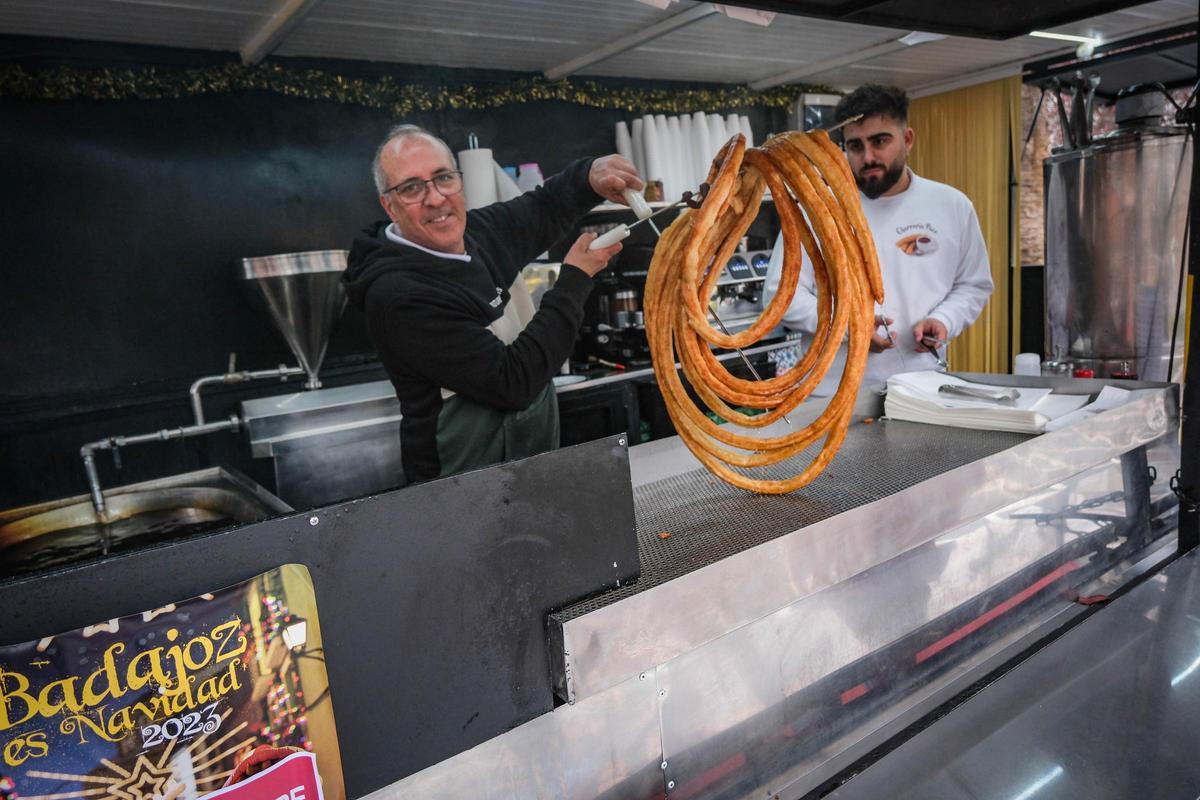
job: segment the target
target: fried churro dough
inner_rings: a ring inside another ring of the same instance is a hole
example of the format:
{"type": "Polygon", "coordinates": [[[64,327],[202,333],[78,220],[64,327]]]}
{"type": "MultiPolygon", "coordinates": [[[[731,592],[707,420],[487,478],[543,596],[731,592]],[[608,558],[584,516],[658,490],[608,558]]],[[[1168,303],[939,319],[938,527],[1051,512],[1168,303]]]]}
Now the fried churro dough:
{"type": "Polygon", "coordinates": [[[718,153],[708,174],[709,192],[698,210],[685,210],[663,234],[652,259],[644,299],[645,322],[655,373],[677,432],[694,455],[714,474],[738,488],[765,494],[784,494],[810,483],[830,463],[845,437],[865,366],[874,323],[874,303],[883,301],[883,288],[876,252],[847,162],[825,132],[793,132],[772,137],[762,147],[746,149],[744,136],[736,135],[718,153]],[[765,187],[770,189],[779,213],[785,247],[780,290],[752,326],[729,336],[712,326],[709,305],[722,269],[758,212],[765,187]],[[763,381],[737,379],[715,358],[709,345],[725,348],[748,348],[779,324],[795,293],[804,248],[813,266],[818,300],[818,326],[811,346],[794,370],[763,381]],[[781,418],[806,399],[825,376],[844,338],[848,341],[848,356],[841,383],[823,414],[809,426],[782,436],[762,438],[738,433],[732,425],[719,425],[691,400],[675,367],[677,358],[688,382],[703,402],[719,419],[750,429],[765,427],[781,418]],[[802,472],[783,481],[751,478],[740,470],[773,465],[798,453],[824,436],[821,452],[802,472]],[[748,416],[733,406],[761,409],[764,413],[748,416]]]}

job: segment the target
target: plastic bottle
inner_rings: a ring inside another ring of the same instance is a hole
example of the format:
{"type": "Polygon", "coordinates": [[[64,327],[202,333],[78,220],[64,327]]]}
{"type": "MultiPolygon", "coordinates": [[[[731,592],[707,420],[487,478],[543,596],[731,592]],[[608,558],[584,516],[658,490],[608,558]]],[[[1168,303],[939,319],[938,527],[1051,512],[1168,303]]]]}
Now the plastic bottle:
{"type": "Polygon", "coordinates": [[[528,163],[520,165],[517,181],[518,186],[522,192],[527,192],[539,187],[543,184],[544,180],[543,176],[537,163],[528,163]]]}

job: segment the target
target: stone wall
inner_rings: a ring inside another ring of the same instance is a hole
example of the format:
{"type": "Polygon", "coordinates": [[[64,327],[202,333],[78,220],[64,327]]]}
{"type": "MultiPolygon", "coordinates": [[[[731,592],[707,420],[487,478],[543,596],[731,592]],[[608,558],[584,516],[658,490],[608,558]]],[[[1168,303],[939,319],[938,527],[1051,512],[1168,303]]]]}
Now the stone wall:
{"type": "MultiPolygon", "coordinates": [[[[1054,148],[1062,145],[1062,135],[1057,106],[1052,94],[1047,92],[1035,128],[1022,153],[1020,203],[1021,265],[1044,265],[1044,220],[1042,162],[1054,148]]],[[[1099,136],[1115,129],[1115,106],[1098,98],[1093,107],[1093,136],[1099,136]]],[[[1042,92],[1036,86],[1024,85],[1022,91],[1022,143],[1027,135],[1042,92]]],[[[1172,95],[1181,105],[1187,100],[1188,90],[1173,90],[1172,95]]],[[[1070,98],[1064,93],[1063,97],[1068,113],[1070,109],[1070,98]]]]}

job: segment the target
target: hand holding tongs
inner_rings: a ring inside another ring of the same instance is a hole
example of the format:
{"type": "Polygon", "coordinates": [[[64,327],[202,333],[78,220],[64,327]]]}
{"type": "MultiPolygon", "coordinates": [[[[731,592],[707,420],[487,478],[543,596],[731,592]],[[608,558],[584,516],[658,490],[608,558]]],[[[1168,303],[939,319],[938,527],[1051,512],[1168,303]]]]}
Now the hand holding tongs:
{"type": "MultiPolygon", "coordinates": [[[[701,183],[699,193],[688,191],[683,193],[681,200],[656,211],[651,211],[642,196],[632,189],[626,189],[623,194],[629,206],[639,218],[637,222],[630,224],[621,224],[602,234],[589,244],[588,249],[593,250],[603,249],[623,240],[629,236],[632,228],[655,217],[685,204],[694,209],[699,208],[709,189],[709,183],[701,183]]],[[[661,235],[654,223],[649,223],[656,233],[661,235]]]]}
{"type": "Polygon", "coordinates": [[[1014,405],[1021,393],[1015,389],[1006,389],[998,390],[954,384],[942,384],[938,390],[939,394],[949,395],[997,403],[1004,405],[1014,405]]]}

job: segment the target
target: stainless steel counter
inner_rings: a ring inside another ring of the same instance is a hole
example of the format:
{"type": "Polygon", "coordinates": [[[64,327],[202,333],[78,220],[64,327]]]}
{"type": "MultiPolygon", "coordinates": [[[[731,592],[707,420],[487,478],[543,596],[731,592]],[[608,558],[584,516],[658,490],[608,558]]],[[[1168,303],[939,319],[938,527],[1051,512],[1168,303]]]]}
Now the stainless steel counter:
{"type": "Polygon", "coordinates": [[[1074,629],[829,795],[830,800],[891,798],[895,800],[1033,800],[1127,800],[1131,798],[1192,798],[1200,796],[1200,765],[1194,744],[1200,740],[1200,556],[1193,551],[1074,629]]]}
{"type": "MultiPolygon", "coordinates": [[[[739,494],[700,470],[676,439],[635,447],[630,455],[643,566],[642,580],[556,614],[551,619],[557,686],[567,706],[379,792],[377,798],[471,795],[487,797],[799,797],[827,780],[1043,633],[1080,612],[1072,596],[1120,584],[1171,538],[1173,505],[1165,480],[1178,462],[1176,390],[1166,387],[1067,430],[1036,437],[947,429],[901,422],[856,423],[831,471],[809,487],[781,499],[739,494]]],[[[856,417],[877,415],[879,397],[864,392],[856,417]]],[[[793,423],[803,424],[816,407],[799,409],[793,423]]],[[[1074,382],[1074,390],[1100,386],[1074,382]]]]}

